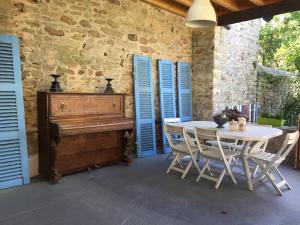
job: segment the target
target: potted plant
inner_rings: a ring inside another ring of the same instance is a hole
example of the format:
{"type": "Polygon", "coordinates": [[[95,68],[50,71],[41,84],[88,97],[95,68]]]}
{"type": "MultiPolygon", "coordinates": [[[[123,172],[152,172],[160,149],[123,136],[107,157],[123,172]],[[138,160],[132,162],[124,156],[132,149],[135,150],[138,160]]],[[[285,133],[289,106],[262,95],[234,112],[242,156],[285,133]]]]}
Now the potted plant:
{"type": "Polygon", "coordinates": [[[258,119],[257,122],[258,124],[263,125],[271,125],[275,127],[282,127],[284,125],[284,121],[283,116],[281,113],[277,113],[276,115],[270,115],[269,113],[265,112],[264,112],[260,114],[258,119]]]}

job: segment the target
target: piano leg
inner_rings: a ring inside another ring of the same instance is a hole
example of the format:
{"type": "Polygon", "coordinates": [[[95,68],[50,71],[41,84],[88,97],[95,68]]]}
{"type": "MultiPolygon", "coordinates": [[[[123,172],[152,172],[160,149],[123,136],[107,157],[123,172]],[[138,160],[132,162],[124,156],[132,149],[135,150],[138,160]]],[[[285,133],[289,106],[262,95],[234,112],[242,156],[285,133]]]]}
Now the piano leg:
{"type": "Polygon", "coordinates": [[[52,154],[51,158],[52,162],[51,165],[52,165],[50,173],[50,178],[54,183],[58,183],[58,182],[62,177],[62,176],[61,172],[57,169],[56,168],[56,164],[58,152],[58,142],[57,142],[53,140],[51,142],[51,146],[53,154],[52,154]]]}
{"type": "Polygon", "coordinates": [[[120,160],[120,162],[124,163],[128,166],[132,163],[132,159],[130,159],[125,155],[124,154],[120,160]]]}
{"type": "Polygon", "coordinates": [[[51,179],[54,183],[58,183],[58,181],[62,178],[62,174],[57,170],[53,169],[55,170],[52,170],[51,175],[50,179],[51,177],[51,179]]]}
{"type": "Polygon", "coordinates": [[[127,155],[125,155],[127,147],[129,136],[131,133],[131,131],[124,131],[123,134],[123,143],[122,147],[123,151],[122,156],[120,160],[120,162],[124,163],[128,166],[132,163],[132,159],[129,159],[127,155]]]}

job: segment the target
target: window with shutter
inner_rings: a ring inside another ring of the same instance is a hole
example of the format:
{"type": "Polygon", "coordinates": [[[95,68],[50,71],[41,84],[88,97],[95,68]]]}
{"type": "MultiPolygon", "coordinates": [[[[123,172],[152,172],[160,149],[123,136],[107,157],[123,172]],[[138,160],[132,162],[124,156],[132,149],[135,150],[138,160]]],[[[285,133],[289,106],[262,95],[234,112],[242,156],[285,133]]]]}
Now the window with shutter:
{"type": "Polygon", "coordinates": [[[134,81],[135,102],[136,120],[136,127],[137,149],[137,153],[138,157],[143,157],[152,156],[156,154],[156,140],[155,123],[154,104],[154,100],[152,80],[152,65],[151,60],[149,57],[134,55],[133,59],[134,81]]]}
{"type": "Polygon", "coordinates": [[[21,185],[29,183],[27,150],[26,136],[24,116],[24,112],[21,77],[19,47],[19,42],[17,37],[6,35],[0,35],[0,189],[21,185]]]}
{"type": "Polygon", "coordinates": [[[164,119],[167,118],[175,118],[176,116],[176,107],[174,86],[174,66],[173,62],[165,60],[159,60],[158,63],[159,82],[160,102],[161,115],[162,127],[163,149],[164,153],[168,153],[170,151],[170,147],[164,131],[164,119]]]}
{"type": "Polygon", "coordinates": [[[192,119],[192,98],[191,79],[190,64],[185,62],[178,62],[177,67],[178,75],[177,80],[178,78],[178,92],[179,112],[179,116],[182,122],[183,121],[191,121],[192,119]]]}

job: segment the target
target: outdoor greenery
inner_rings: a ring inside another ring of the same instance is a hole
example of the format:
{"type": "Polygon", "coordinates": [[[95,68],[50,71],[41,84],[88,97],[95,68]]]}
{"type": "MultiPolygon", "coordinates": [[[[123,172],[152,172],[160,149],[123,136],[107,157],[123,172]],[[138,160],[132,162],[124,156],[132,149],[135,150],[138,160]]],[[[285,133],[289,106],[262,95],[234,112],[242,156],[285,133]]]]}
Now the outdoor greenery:
{"type": "Polygon", "coordinates": [[[273,17],[275,18],[267,23],[261,28],[260,33],[260,46],[259,59],[262,64],[269,67],[280,69],[294,73],[300,71],[300,12],[295,12],[273,17]]]}
{"type": "Polygon", "coordinates": [[[280,119],[278,120],[284,119],[282,113],[277,113],[276,115],[272,115],[267,112],[262,112],[261,111],[260,116],[265,118],[280,119]]]}
{"type": "MultiPolygon", "coordinates": [[[[300,112],[300,42],[300,11],[297,12],[289,13],[282,15],[276,16],[262,27],[260,31],[260,39],[259,41],[260,45],[259,60],[261,64],[265,66],[287,71],[293,74],[289,79],[291,88],[287,99],[283,107],[283,113],[285,118],[290,115],[299,114],[300,112]]],[[[277,81],[275,77],[271,82],[277,81]]]]}

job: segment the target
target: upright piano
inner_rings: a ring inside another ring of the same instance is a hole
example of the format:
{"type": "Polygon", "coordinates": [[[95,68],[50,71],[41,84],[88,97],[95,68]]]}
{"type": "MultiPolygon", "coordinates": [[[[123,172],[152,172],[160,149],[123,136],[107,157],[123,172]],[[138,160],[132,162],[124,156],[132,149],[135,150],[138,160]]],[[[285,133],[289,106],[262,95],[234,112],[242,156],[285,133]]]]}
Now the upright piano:
{"type": "Polygon", "coordinates": [[[62,175],[87,169],[92,166],[102,166],[122,161],[126,163],[130,162],[124,153],[126,149],[126,136],[127,132],[131,132],[134,126],[134,120],[130,118],[126,118],[124,114],[124,102],[125,94],[112,94],[82,93],[38,92],[38,137],[39,159],[39,171],[40,175],[58,182],[62,175]]]}

